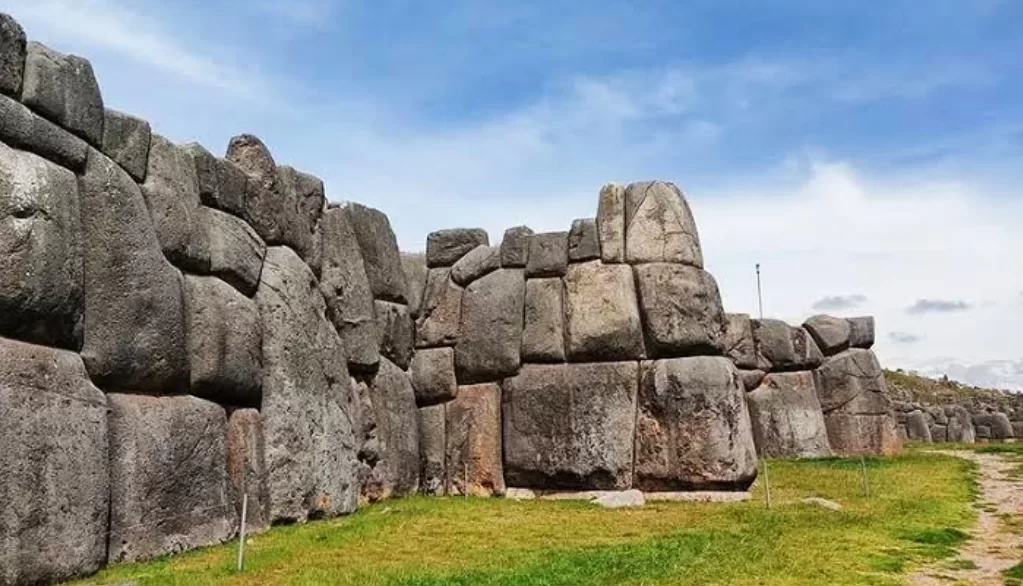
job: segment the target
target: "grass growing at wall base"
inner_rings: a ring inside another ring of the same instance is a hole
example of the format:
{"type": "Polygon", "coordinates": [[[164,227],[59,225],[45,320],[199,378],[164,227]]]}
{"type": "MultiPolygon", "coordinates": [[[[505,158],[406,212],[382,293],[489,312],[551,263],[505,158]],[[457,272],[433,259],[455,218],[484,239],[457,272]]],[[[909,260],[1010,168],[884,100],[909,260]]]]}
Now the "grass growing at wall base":
{"type": "Polygon", "coordinates": [[[900,585],[900,573],[926,561],[952,557],[972,518],[970,504],[975,491],[971,463],[938,455],[911,453],[894,459],[867,459],[872,497],[864,498],[858,460],[771,461],[773,509],[765,509],[761,482],[755,487],[753,502],[730,504],[658,503],[639,509],[607,511],[585,503],[537,501],[516,502],[502,499],[420,498],[391,501],[368,507],[349,517],[275,529],[250,539],[245,573],[233,572],[236,542],[142,564],[113,567],[80,584],[116,584],[133,579],[141,586],[213,585],[506,586],[596,586],[612,584],[651,586],[672,584],[795,585],[900,585]],[[841,502],[843,511],[834,511],[798,502],[809,495],[841,502]]]}

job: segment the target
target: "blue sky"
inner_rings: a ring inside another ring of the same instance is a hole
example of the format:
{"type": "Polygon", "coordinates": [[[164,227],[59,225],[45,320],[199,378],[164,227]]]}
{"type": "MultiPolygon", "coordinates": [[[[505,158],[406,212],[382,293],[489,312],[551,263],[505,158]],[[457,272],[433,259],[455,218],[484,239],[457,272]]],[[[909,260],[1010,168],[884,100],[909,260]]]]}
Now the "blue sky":
{"type": "Polygon", "coordinates": [[[388,212],[404,249],[421,249],[427,232],[446,226],[484,226],[496,242],[505,227],[525,223],[539,230],[566,229],[573,218],[591,216],[602,183],[660,177],[680,184],[690,199],[703,239],[708,268],[719,280],[727,310],[753,312],[756,306],[752,264],[764,263],[767,312],[795,322],[824,306],[837,313],[878,315],[878,352],[889,365],[959,373],[974,365],[1023,389],[1023,196],[1023,34],[1023,3],[1009,0],[849,1],[840,0],[508,2],[459,0],[444,2],[318,0],[0,0],[0,7],[23,23],[30,38],[93,60],[107,105],[143,116],[172,141],[199,141],[221,154],[231,135],[249,131],[263,137],[279,160],[323,177],[331,200],[359,200],[388,212]]]}

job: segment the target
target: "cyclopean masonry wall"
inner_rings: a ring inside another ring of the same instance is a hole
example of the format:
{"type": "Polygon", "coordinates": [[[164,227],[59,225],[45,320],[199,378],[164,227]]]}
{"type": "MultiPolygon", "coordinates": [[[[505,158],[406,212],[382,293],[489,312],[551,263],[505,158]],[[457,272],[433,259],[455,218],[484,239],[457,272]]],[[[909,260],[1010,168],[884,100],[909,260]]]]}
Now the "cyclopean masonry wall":
{"type": "Polygon", "coordinates": [[[540,490],[746,490],[756,477],[756,437],[764,454],[799,455],[890,450],[871,369],[877,365],[859,322],[851,322],[848,347],[820,352],[804,329],[724,315],[716,283],[704,267],[695,221],[681,192],[669,182],[609,184],[600,191],[596,218],[575,221],[567,232],[533,234],[527,227],[512,228],[493,246],[483,230],[455,229],[430,234],[424,255],[402,255],[386,215],[357,203],[330,203],[321,180],[277,162],[260,139],[248,134],[232,138],[222,158],[195,144],[174,145],[138,118],[106,108],[89,62],[30,42],[14,19],[0,14],[0,446],[0,491],[6,506],[0,521],[0,586],[49,583],[92,572],[107,563],[141,560],[224,541],[236,535],[243,495],[247,495],[250,529],[350,513],[361,503],[414,493],[500,495],[510,487],[540,490]]]}

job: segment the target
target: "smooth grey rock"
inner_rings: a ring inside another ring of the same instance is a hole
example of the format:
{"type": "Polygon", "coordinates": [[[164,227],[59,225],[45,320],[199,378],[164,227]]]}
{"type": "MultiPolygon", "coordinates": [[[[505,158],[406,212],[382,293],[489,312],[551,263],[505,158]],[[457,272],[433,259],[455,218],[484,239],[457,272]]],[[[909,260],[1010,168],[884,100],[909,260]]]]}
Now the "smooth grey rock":
{"type": "Polygon", "coordinates": [[[21,102],[38,113],[82,138],[97,148],[102,145],[104,117],[103,100],[90,61],[74,55],[65,55],[36,42],[27,42],[21,102]]]}
{"type": "Polygon", "coordinates": [[[361,251],[366,273],[374,298],[398,303],[407,304],[407,287],[396,238],[386,215],[378,210],[354,203],[346,202],[340,208],[347,214],[361,251]]]}
{"type": "Polygon", "coordinates": [[[758,362],[761,368],[773,372],[813,369],[823,363],[824,357],[811,336],[805,329],[790,326],[783,321],[771,319],[752,320],[754,337],[758,354],[758,362]]]}
{"type": "Polygon", "coordinates": [[[102,152],[123,168],[137,182],[142,183],[145,179],[147,173],[149,152],[151,141],[151,128],[148,122],[136,117],[108,108],[105,111],[105,120],[103,128],[102,152]]]}
{"type": "Polygon", "coordinates": [[[933,440],[927,420],[923,411],[918,410],[908,413],[906,421],[907,438],[914,441],[932,442],[933,440]]]}
{"type": "Polygon", "coordinates": [[[568,238],[568,256],[569,262],[583,262],[601,258],[600,241],[598,234],[596,220],[592,218],[574,220],[568,238]]]}
{"type": "Polygon", "coordinates": [[[455,400],[445,404],[446,420],[445,468],[451,471],[446,493],[451,495],[500,496],[505,493],[505,488],[502,458],[501,410],[502,406],[500,385],[491,383],[461,387],[455,400]]]}
{"type": "Polygon", "coordinates": [[[372,380],[369,393],[379,457],[374,463],[362,488],[362,496],[371,502],[395,496],[406,496],[416,493],[419,488],[420,460],[418,415],[414,392],[408,375],[384,357],[381,361],[379,370],[372,380]]]}
{"type": "Polygon", "coordinates": [[[757,476],[757,459],[745,393],[734,366],[727,358],[702,356],[643,362],[641,370],[636,427],[634,486],[642,490],[657,491],[692,490],[746,490],[757,476]]]}
{"type": "Polygon", "coordinates": [[[505,478],[507,484],[518,488],[622,490],[631,487],[638,373],[637,362],[543,365],[524,365],[518,375],[506,380],[503,387],[503,435],[505,478]]]}
{"type": "Polygon", "coordinates": [[[473,229],[465,228],[456,228],[436,231],[431,233],[427,236],[426,256],[427,266],[431,268],[453,266],[458,260],[475,248],[482,245],[489,246],[489,237],[485,230],[478,228],[473,229]]]}
{"type": "Polygon", "coordinates": [[[990,440],[992,436],[990,427],[986,425],[975,425],[975,437],[978,439],[990,440]]]}
{"type": "Polygon", "coordinates": [[[261,415],[257,409],[237,409],[228,415],[227,446],[227,463],[232,502],[234,503],[236,514],[241,519],[244,494],[248,496],[248,504],[246,512],[246,533],[262,532],[270,527],[270,502],[265,455],[265,441],[263,436],[261,415]]]}
{"type": "Polygon", "coordinates": [[[527,278],[561,277],[566,274],[568,263],[568,233],[563,232],[533,234],[529,240],[529,255],[525,273],[527,278]]]}
{"type": "Polygon", "coordinates": [[[297,252],[315,274],[319,275],[321,270],[321,241],[319,233],[320,224],[326,203],[325,190],[323,183],[318,177],[295,170],[291,166],[277,166],[278,183],[291,215],[283,225],[284,231],[284,243],[297,252]]]}
{"type": "Polygon", "coordinates": [[[110,528],[108,562],[113,563],[134,562],[223,542],[232,537],[236,525],[235,508],[230,496],[227,468],[227,423],[225,410],[216,404],[191,396],[163,397],[111,394],[108,398],[110,409],[109,423],[111,477],[110,528]]]}
{"type": "Polygon", "coordinates": [[[872,347],[875,341],[875,321],[873,316],[859,317],[849,318],[850,328],[850,346],[857,348],[861,348],[868,349],[872,347]]]}
{"type": "Polygon", "coordinates": [[[635,489],[617,492],[609,492],[598,497],[592,500],[592,503],[607,509],[632,508],[645,506],[646,502],[643,492],[635,489]]]}
{"type": "Polygon", "coordinates": [[[822,407],[825,413],[838,410],[856,414],[884,415],[890,413],[892,409],[890,401],[887,397],[887,387],[880,364],[872,351],[853,348],[828,359],[823,365],[815,371],[816,384],[822,407]]]}
{"type": "Polygon", "coordinates": [[[239,166],[228,160],[216,157],[198,143],[185,144],[184,149],[193,159],[196,169],[200,198],[204,205],[241,217],[245,217],[247,175],[239,166]]]}
{"type": "Polygon", "coordinates": [[[635,267],[640,309],[646,334],[646,345],[648,356],[669,357],[722,354],[725,348],[724,329],[725,319],[718,287],[713,277],[707,272],[691,266],[671,263],[650,263],[635,267]]]}
{"type": "Polygon", "coordinates": [[[413,322],[406,305],[398,304],[380,300],[374,301],[375,313],[377,325],[377,338],[380,355],[387,358],[396,364],[401,370],[407,370],[412,359],[415,335],[413,322]]]}
{"type": "Polygon", "coordinates": [[[852,414],[840,411],[825,413],[825,421],[828,431],[829,441],[835,454],[845,457],[867,454],[889,456],[897,453],[902,449],[894,419],[887,415],[866,415],[852,414]]]}
{"type": "Polygon", "coordinates": [[[326,211],[321,222],[322,250],[322,266],[319,287],[326,304],[328,315],[341,338],[346,354],[349,368],[364,372],[374,369],[380,360],[379,335],[373,298],[358,242],[350,223],[349,215],[343,209],[331,208],[326,211]]]}
{"type": "Polygon", "coordinates": [[[743,369],[738,371],[739,376],[746,391],[750,392],[759,387],[766,377],[767,373],[763,371],[754,369],[750,370],[743,369]]]}
{"type": "Polygon", "coordinates": [[[141,188],[162,249],[166,257],[175,265],[191,272],[206,274],[210,271],[210,246],[207,233],[201,222],[199,192],[194,160],[185,150],[157,134],[152,134],[146,179],[141,188]]]}
{"type": "Polygon", "coordinates": [[[346,366],[346,359],[340,338],[326,317],[326,307],[311,270],[290,247],[272,247],[268,249],[256,298],[263,324],[263,352],[262,409],[272,517],[275,521],[305,521],[309,516],[334,515],[353,511],[357,505],[356,456],[358,449],[351,414],[355,400],[346,366]]]}
{"type": "Polygon", "coordinates": [[[84,171],[89,148],[86,142],[51,122],[32,112],[29,108],[6,96],[0,95],[0,140],[12,147],[29,151],[43,157],[77,173],[84,171]]]}
{"type": "MultiPolygon", "coordinates": [[[[0,335],[36,343],[76,350],[81,348],[84,304],[81,214],[77,182],[73,173],[33,154],[12,149],[0,142],[0,335]]],[[[0,18],[0,32],[5,23],[0,18]]]]}
{"type": "Polygon", "coordinates": [[[569,361],[609,361],[644,358],[643,335],[632,268],[627,266],[604,264],[598,261],[570,265],[565,278],[565,320],[567,353],[569,361]]]}
{"type": "Polygon", "coordinates": [[[726,355],[741,369],[757,369],[758,365],[756,347],[754,340],[752,322],[748,314],[725,314],[724,345],[726,355]]]}
{"type": "Polygon", "coordinates": [[[7,14],[0,13],[0,93],[15,97],[20,96],[26,56],[26,35],[20,24],[7,14]]]}
{"type": "Polygon", "coordinates": [[[451,277],[454,282],[463,287],[467,286],[474,281],[483,276],[501,268],[501,247],[480,245],[462,257],[452,266],[451,277]]]}
{"type": "Polygon", "coordinates": [[[448,346],[438,348],[426,348],[416,351],[412,359],[411,372],[411,380],[415,393],[417,405],[421,407],[429,406],[450,401],[457,396],[458,388],[454,366],[454,350],[448,346]]]}
{"type": "Polygon", "coordinates": [[[526,226],[518,226],[510,228],[505,231],[501,245],[501,263],[504,268],[525,268],[528,262],[530,237],[534,234],[533,230],[526,226]]]}
{"type": "Polygon", "coordinates": [[[832,455],[823,414],[816,390],[812,372],[804,371],[789,373],[775,373],[767,375],[760,386],[746,396],[755,442],[759,455],[770,458],[789,458],[824,457],[832,455]]]}
{"type": "Polygon", "coordinates": [[[826,315],[815,315],[805,321],[803,326],[810,334],[824,355],[831,356],[847,349],[849,345],[851,329],[849,320],[826,315]]]}
{"type": "Polygon", "coordinates": [[[418,408],[420,463],[420,489],[422,493],[429,495],[442,495],[446,493],[447,471],[445,464],[446,452],[446,408],[444,404],[418,408]]]}
{"type": "Polygon", "coordinates": [[[451,346],[456,343],[459,335],[464,289],[453,282],[449,277],[450,268],[435,268],[429,270],[421,308],[416,323],[416,348],[443,346],[451,346]]]}
{"type": "Polygon", "coordinates": [[[1012,423],[1004,412],[996,412],[991,415],[990,421],[991,435],[991,439],[1002,440],[1015,438],[1015,432],[1012,423]]]}
{"type": "Polygon", "coordinates": [[[191,394],[222,404],[259,407],[261,401],[262,333],[258,308],[255,302],[217,278],[186,275],[184,279],[187,335],[191,376],[191,394]]]}
{"type": "Polygon", "coordinates": [[[933,442],[947,442],[947,426],[935,424],[931,426],[929,431],[933,442]]]}
{"type": "Polygon", "coordinates": [[[680,263],[702,268],[703,260],[698,233],[691,211],[681,191],[673,183],[658,181],[630,183],[625,190],[625,260],[629,263],[663,262],[680,263]]]}
{"type": "Polygon", "coordinates": [[[523,362],[564,362],[566,357],[564,335],[564,284],[560,278],[526,280],[524,324],[521,353],[523,362]]]}
{"type": "Polygon", "coordinates": [[[91,384],[80,357],[74,353],[0,338],[0,446],[0,494],[3,500],[3,512],[0,519],[0,585],[49,584],[96,571],[105,562],[109,504],[109,477],[107,401],[103,393],[91,384]]]}
{"type": "Polygon", "coordinates": [[[198,221],[200,228],[206,232],[205,240],[209,247],[209,273],[228,283],[243,294],[250,297],[254,295],[257,288],[264,258],[266,253],[266,245],[258,235],[246,222],[232,215],[209,207],[201,206],[198,211],[198,221]]]}
{"type": "Polygon", "coordinates": [[[86,171],[79,179],[85,284],[84,341],[82,355],[93,382],[107,391],[170,393],[187,390],[189,378],[181,275],[167,261],[162,254],[141,193],[126,172],[98,151],[91,150],[86,171]]]}
{"type": "Polygon", "coordinates": [[[623,186],[614,183],[610,183],[603,186],[600,192],[596,222],[600,246],[602,261],[606,263],[620,263],[625,262],[625,190],[623,186]]]}
{"type": "Polygon", "coordinates": [[[235,165],[246,174],[243,213],[243,217],[268,245],[276,245],[287,244],[288,223],[292,218],[292,212],[278,180],[277,165],[265,144],[256,135],[244,134],[231,138],[227,149],[226,160],[235,165]]]}
{"type": "Polygon", "coordinates": [[[455,346],[455,365],[457,378],[460,384],[472,384],[495,381],[515,374],[521,363],[520,353],[522,340],[525,282],[522,269],[501,269],[481,278],[466,288],[463,297],[458,341],[455,346]]]}
{"type": "Polygon", "coordinates": [[[429,269],[426,266],[425,253],[407,253],[403,252],[401,255],[402,266],[408,287],[408,295],[410,312],[413,318],[418,318],[423,299],[429,269]]]}

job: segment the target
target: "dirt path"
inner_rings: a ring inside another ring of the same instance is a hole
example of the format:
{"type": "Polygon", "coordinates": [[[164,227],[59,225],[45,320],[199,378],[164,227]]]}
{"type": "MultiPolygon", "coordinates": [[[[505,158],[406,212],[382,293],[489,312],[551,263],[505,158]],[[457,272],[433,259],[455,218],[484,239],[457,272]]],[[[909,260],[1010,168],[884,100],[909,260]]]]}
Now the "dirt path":
{"type": "Polygon", "coordinates": [[[960,551],[961,558],[970,562],[973,567],[966,569],[948,569],[947,562],[910,576],[909,583],[914,586],[947,586],[951,584],[967,584],[979,586],[1001,586],[1005,584],[1001,572],[1019,563],[1022,555],[1023,535],[1012,532],[1006,525],[1003,516],[1010,515],[1018,522],[1023,520],[1023,481],[1011,476],[1009,472],[1019,464],[996,454],[981,454],[969,451],[939,452],[971,460],[978,464],[981,487],[980,501],[981,507],[977,526],[971,534],[971,538],[960,551]]]}

